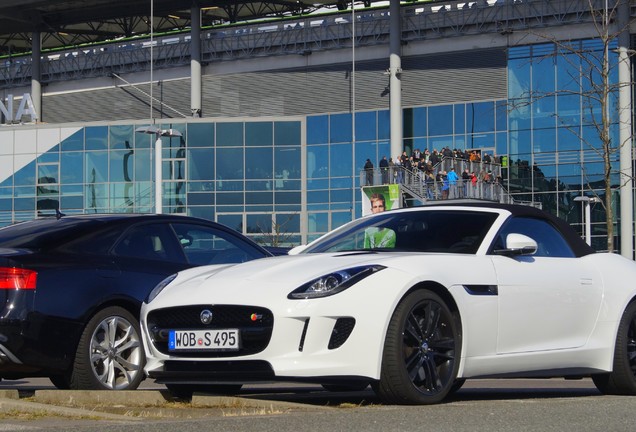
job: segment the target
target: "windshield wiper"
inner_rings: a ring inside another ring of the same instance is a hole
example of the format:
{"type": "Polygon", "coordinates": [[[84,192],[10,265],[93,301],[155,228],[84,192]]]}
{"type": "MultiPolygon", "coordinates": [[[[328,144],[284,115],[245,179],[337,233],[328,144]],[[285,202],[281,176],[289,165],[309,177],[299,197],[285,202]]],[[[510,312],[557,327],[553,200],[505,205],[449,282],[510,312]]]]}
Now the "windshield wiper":
{"type": "Polygon", "coordinates": [[[344,253],[348,255],[359,254],[373,254],[377,253],[383,249],[347,249],[343,250],[334,251],[332,252],[339,253],[344,253]]]}

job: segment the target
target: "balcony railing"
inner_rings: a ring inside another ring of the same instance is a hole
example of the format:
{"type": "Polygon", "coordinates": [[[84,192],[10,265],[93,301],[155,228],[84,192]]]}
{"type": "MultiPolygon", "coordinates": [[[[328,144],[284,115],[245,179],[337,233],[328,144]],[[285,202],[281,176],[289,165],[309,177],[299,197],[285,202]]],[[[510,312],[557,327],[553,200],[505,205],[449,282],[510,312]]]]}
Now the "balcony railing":
{"type": "Polygon", "coordinates": [[[430,201],[438,200],[471,199],[507,203],[513,203],[513,200],[502,185],[501,164],[486,162],[477,162],[453,158],[444,158],[439,164],[427,170],[416,169],[409,169],[402,166],[391,166],[387,168],[376,168],[360,171],[360,183],[361,187],[399,184],[403,192],[424,203],[430,201]],[[457,175],[457,180],[448,180],[448,174],[453,169],[457,175]],[[462,175],[467,169],[468,177],[462,175]]]}

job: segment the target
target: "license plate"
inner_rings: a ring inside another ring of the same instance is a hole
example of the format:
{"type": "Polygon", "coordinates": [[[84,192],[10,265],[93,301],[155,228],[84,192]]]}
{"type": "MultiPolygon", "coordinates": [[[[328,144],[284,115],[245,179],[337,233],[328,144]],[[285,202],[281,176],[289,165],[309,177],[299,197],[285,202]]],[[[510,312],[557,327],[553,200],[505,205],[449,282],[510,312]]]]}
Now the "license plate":
{"type": "Polygon", "coordinates": [[[239,333],[239,329],[220,329],[216,330],[171,330],[169,333],[169,351],[188,350],[218,350],[235,351],[240,349],[239,333]]]}

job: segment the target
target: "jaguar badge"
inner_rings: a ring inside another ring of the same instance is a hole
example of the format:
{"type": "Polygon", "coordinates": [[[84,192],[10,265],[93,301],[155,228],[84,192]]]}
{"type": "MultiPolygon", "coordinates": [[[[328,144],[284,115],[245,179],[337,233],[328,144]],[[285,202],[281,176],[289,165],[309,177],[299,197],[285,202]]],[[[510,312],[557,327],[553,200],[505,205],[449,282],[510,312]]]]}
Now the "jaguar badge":
{"type": "Polygon", "coordinates": [[[206,309],[200,312],[200,320],[202,324],[208,324],[212,321],[213,315],[212,311],[206,309]]]}

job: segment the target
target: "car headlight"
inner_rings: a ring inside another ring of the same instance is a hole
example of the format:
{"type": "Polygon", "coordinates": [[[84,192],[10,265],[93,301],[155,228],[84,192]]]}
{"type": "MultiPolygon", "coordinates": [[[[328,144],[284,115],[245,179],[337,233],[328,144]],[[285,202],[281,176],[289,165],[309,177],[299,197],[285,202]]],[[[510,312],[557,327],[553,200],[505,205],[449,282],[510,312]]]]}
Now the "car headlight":
{"type": "Polygon", "coordinates": [[[341,292],[370,275],[387,267],[379,265],[367,265],[336,271],[313,280],[305,284],[293,291],[288,295],[288,299],[309,299],[327,297],[341,292]]]}
{"type": "Polygon", "coordinates": [[[177,274],[172,274],[174,275],[169,276],[163,280],[158,284],[153,289],[148,296],[145,302],[148,304],[149,303],[156,298],[159,293],[177,277],[177,274]]]}

